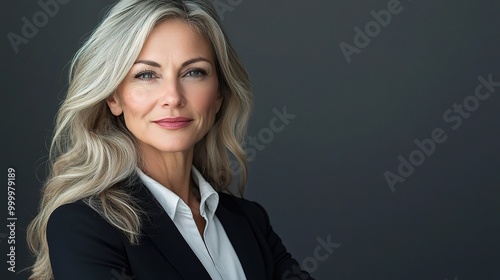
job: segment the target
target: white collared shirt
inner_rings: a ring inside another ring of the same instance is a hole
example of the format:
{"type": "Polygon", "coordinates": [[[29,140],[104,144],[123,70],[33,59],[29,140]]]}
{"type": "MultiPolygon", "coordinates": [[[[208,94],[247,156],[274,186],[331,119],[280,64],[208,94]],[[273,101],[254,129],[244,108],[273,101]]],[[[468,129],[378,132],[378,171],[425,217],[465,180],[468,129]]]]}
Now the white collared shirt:
{"type": "Polygon", "coordinates": [[[145,174],[141,170],[137,169],[140,179],[144,184],[152,193],[171,219],[187,243],[203,265],[212,279],[223,280],[246,279],[244,272],[238,257],[222,225],[215,214],[219,200],[219,195],[207,181],[202,176],[197,169],[193,165],[192,172],[194,181],[198,184],[201,198],[200,201],[200,214],[205,219],[206,224],[202,238],[194,221],[191,210],[188,205],[173,192],[145,174]]]}

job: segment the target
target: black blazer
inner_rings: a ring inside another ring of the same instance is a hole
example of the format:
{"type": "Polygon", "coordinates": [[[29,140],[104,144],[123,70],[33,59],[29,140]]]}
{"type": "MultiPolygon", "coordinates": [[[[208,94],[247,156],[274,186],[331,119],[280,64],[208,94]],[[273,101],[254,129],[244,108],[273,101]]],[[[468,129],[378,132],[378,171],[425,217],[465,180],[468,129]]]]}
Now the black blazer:
{"type": "MultiPolygon", "coordinates": [[[[132,245],[121,231],[112,226],[86,204],[80,201],[58,207],[50,217],[47,229],[47,236],[51,265],[55,280],[81,280],[85,279],[98,280],[169,280],[180,279],[209,280],[210,276],[182,236],[172,221],[148,189],[140,182],[129,188],[131,193],[138,199],[138,205],[145,213],[142,218],[143,226],[139,245],[132,245]]],[[[312,279],[308,273],[300,270],[299,265],[291,256],[283,245],[281,240],[271,227],[267,213],[259,204],[221,193],[216,215],[223,226],[238,256],[247,279],[263,280],[268,279],[312,279]]]]}

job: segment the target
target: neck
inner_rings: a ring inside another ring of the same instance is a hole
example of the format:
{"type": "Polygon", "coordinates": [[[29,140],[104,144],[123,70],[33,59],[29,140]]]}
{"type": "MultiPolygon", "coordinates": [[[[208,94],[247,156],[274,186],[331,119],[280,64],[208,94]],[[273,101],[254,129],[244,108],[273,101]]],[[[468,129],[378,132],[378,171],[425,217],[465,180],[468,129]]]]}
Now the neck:
{"type": "Polygon", "coordinates": [[[156,151],[150,151],[143,149],[142,152],[143,163],[141,170],[150,177],[179,196],[187,205],[191,205],[196,198],[191,190],[194,188],[194,182],[191,175],[192,162],[193,158],[193,150],[171,153],[163,153],[156,151]]]}

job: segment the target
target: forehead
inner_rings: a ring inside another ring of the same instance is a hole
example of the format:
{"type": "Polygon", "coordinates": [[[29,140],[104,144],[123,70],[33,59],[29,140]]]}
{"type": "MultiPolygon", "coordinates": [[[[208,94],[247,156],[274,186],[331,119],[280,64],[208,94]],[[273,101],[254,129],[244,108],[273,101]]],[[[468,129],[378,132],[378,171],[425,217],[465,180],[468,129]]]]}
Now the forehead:
{"type": "Polygon", "coordinates": [[[139,59],[147,57],[153,59],[167,59],[176,61],[181,60],[190,59],[194,57],[202,56],[212,60],[213,58],[213,51],[210,43],[204,35],[202,35],[196,27],[180,19],[169,19],[159,23],[152,31],[145,43],[139,55],[139,59]]]}

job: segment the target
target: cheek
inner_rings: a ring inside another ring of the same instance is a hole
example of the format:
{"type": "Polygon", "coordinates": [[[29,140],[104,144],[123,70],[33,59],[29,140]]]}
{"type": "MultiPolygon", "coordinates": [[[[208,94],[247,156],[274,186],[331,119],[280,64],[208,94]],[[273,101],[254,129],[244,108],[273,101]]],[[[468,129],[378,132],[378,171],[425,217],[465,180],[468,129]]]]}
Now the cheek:
{"type": "Polygon", "coordinates": [[[218,109],[217,102],[217,97],[210,96],[210,97],[200,100],[199,105],[200,108],[203,108],[203,111],[207,118],[214,119],[217,112],[217,107],[218,109]]]}
{"type": "Polygon", "coordinates": [[[129,90],[122,93],[122,99],[124,115],[129,117],[136,118],[145,115],[153,109],[155,105],[154,99],[153,101],[150,97],[149,98],[147,93],[145,93],[140,90],[134,90],[136,91],[129,90]]]}
{"type": "Polygon", "coordinates": [[[190,107],[196,111],[201,115],[208,119],[214,117],[217,111],[218,106],[217,105],[218,95],[217,88],[217,82],[214,78],[214,81],[202,85],[198,85],[195,87],[191,87],[185,90],[186,94],[185,96],[190,107]]]}

